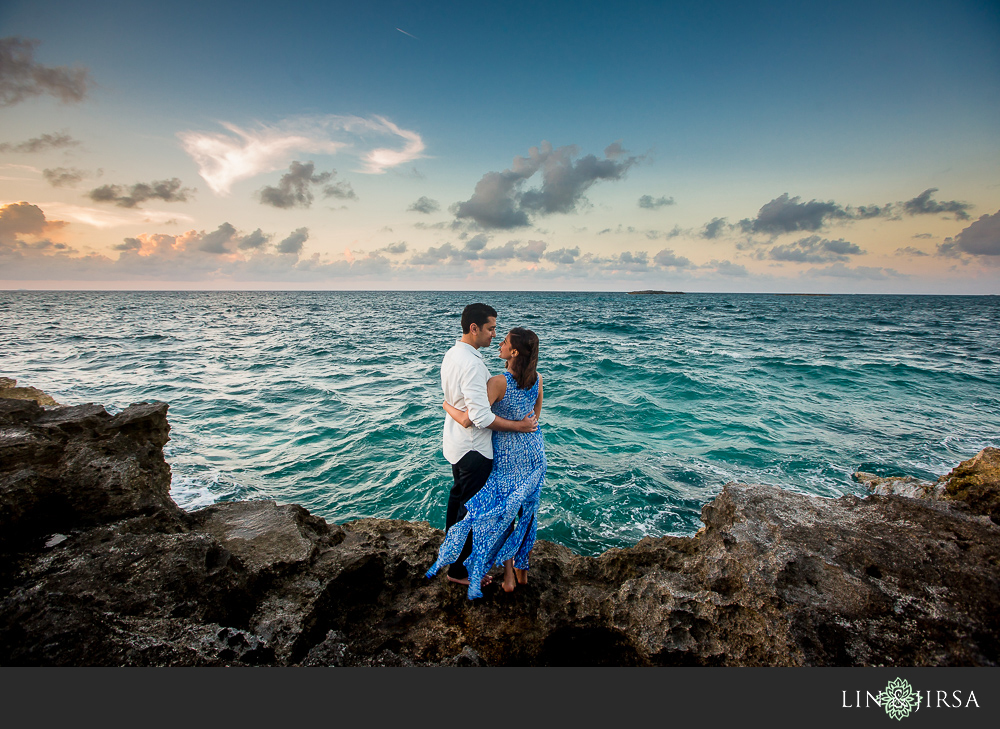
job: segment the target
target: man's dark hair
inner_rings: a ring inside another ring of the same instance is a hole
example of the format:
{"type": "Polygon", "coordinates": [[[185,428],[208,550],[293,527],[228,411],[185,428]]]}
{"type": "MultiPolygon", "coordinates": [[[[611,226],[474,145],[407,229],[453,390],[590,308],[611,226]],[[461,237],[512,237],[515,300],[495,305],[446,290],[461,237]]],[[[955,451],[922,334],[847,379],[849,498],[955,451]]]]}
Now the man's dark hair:
{"type": "Polygon", "coordinates": [[[486,324],[490,317],[497,318],[497,311],[492,307],[483,303],[475,303],[467,306],[463,311],[461,321],[463,334],[469,334],[472,323],[480,327],[486,324]]]}

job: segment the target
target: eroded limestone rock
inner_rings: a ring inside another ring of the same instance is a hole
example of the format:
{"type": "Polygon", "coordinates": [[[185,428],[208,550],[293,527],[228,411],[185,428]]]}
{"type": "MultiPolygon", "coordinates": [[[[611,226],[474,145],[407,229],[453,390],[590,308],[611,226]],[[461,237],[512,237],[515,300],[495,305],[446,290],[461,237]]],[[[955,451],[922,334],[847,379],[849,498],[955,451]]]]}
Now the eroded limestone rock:
{"type": "Polygon", "coordinates": [[[729,484],[701,511],[705,528],[693,537],[662,537],[588,558],[541,540],[533,552],[528,584],[507,595],[494,582],[479,601],[467,601],[465,588],[425,576],[444,534],[423,522],[367,519],[332,525],[297,506],[264,501],[222,503],[187,514],[169,499],[170,474],[161,452],[168,435],[165,403],[137,404],[113,417],[96,404],[47,410],[29,401],[0,401],[0,665],[301,665],[305,666],[536,665],[997,665],[1000,660],[1000,526],[994,521],[997,453],[989,448],[928,487],[905,479],[868,498],[819,499],[763,485],[729,484]],[[926,498],[901,497],[895,487],[926,498]]]}

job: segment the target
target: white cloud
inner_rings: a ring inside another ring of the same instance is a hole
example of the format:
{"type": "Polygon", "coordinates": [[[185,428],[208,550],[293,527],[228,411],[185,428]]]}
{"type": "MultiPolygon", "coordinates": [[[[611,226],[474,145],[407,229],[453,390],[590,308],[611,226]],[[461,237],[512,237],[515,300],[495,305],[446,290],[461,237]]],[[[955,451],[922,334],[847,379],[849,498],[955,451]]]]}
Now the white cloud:
{"type": "Polygon", "coordinates": [[[179,133],[182,146],[198,165],[200,174],[216,194],[226,195],[237,181],[286,167],[297,152],[335,154],[341,151],[351,151],[361,159],[361,172],[377,174],[421,157],[425,146],[419,134],[402,128],[382,117],[365,118],[329,115],[321,117],[304,117],[285,120],[275,125],[259,125],[253,129],[244,129],[230,123],[221,123],[230,133],[213,133],[190,131],[179,133]],[[380,141],[386,137],[403,140],[402,149],[373,145],[372,137],[380,141]]]}
{"type": "Polygon", "coordinates": [[[356,129],[359,125],[372,132],[381,133],[388,132],[401,138],[405,141],[403,149],[377,148],[363,154],[364,168],[359,171],[375,174],[384,173],[388,168],[400,166],[422,157],[425,145],[419,134],[399,127],[383,117],[376,116],[371,120],[357,119],[352,126],[356,129]]]}
{"type": "Polygon", "coordinates": [[[127,225],[133,225],[145,222],[161,224],[177,221],[191,223],[195,220],[189,216],[175,212],[145,209],[128,212],[54,202],[43,202],[38,205],[58,218],[70,220],[101,228],[110,228],[127,225]]]}

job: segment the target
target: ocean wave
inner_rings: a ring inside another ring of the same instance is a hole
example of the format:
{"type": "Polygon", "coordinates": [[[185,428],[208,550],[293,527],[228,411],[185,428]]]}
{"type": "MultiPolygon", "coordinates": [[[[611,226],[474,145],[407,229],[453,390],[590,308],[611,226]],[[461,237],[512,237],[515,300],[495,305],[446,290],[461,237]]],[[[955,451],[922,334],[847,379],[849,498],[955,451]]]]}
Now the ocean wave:
{"type": "MultiPolygon", "coordinates": [[[[501,327],[527,321],[540,337],[545,396],[542,418],[549,468],[539,519],[541,536],[590,555],[649,536],[691,533],[698,528],[700,507],[730,480],[769,483],[820,496],[860,493],[849,473],[879,468],[930,479],[987,445],[1000,446],[1000,300],[996,297],[794,297],[695,294],[644,301],[623,294],[408,292],[29,292],[0,294],[0,306],[11,325],[0,359],[1,374],[44,389],[64,403],[103,402],[114,412],[134,401],[168,401],[172,437],[164,451],[174,474],[173,497],[188,509],[235,498],[269,498],[301,504],[332,522],[366,515],[427,521],[441,528],[452,471],[441,453],[440,359],[456,338],[461,308],[470,300],[486,300],[501,312],[501,327]],[[380,327],[395,311],[417,325],[388,339],[380,327]]],[[[497,342],[482,352],[488,369],[501,372],[497,342]]]]}

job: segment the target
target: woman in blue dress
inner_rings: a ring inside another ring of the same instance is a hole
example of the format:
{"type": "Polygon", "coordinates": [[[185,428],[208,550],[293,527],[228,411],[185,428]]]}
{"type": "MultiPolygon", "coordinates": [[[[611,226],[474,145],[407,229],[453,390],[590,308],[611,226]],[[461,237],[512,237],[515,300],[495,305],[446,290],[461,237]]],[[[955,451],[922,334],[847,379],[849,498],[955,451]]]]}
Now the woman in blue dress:
{"type": "MultiPolygon", "coordinates": [[[[535,541],[539,501],[546,468],[543,437],[540,429],[530,433],[492,431],[494,457],[493,469],[485,486],[465,504],[467,515],[449,529],[439,551],[438,559],[427,573],[428,578],[457,559],[470,531],[473,535],[472,552],[464,563],[469,573],[468,599],[482,597],[481,580],[491,568],[504,564],[503,590],[510,593],[519,584],[526,584],[530,553],[535,541]]],[[[542,409],[542,377],[537,371],[539,337],[528,329],[515,328],[510,330],[500,347],[499,357],[507,362],[505,373],[489,378],[487,390],[492,409],[499,417],[520,421],[533,410],[537,418],[542,409]]],[[[466,428],[472,425],[466,412],[444,403],[447,413],[466,428]]]]}

